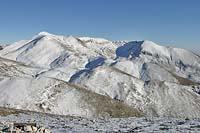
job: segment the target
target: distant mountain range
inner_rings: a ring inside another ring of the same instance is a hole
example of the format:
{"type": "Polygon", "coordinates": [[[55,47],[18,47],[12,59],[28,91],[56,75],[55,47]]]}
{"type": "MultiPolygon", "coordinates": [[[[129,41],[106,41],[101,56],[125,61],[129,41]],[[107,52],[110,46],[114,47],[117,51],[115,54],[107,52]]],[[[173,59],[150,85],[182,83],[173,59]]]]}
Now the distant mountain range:
{"type": "Polygon", "coordinates": [[[200,118],[200,56],[184,49],[161,46],[150,41],[114,42],[105,39],[84,37],[78,38],[71,36],[61,36],[55,35],[45,32],[41,32],[29,40],[23,40],[7,46],[0,52],[0,106],[4,107],[50,113],[62,115],[74,115],[90,117],[120,117],[143,116],[175,117],[200,118]]]}

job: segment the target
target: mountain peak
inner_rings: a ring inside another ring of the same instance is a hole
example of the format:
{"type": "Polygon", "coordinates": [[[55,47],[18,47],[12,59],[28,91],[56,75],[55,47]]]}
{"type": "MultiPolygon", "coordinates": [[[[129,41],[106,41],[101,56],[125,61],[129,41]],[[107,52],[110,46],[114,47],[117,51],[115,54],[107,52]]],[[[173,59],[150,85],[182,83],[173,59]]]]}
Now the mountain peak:
{"type": "Polygon", "coordinates": [[[142,40],[141,47],[143,49],[147,49],[145,50],[150,49],[154,49],[158,50],[164,48],[164,46],[159,45],[153,42],[148,40],[144,40],[143,42],[142,40]]]}
{"type": "Polygon", "coordinates": [[[39,32],[38,35],[44,35],[42,36],[52,35],[52,34],[45,31],[41,31],[43,32],[39,32]]]}

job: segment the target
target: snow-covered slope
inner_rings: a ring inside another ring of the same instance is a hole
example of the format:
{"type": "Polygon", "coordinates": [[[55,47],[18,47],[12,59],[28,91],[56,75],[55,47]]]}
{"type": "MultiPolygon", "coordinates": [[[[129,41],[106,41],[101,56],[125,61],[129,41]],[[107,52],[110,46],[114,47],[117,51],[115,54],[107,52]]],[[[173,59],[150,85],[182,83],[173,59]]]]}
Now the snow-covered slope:
{"type": "Polygon", "coordinates": [[[61,65],[65,63],[65,59],[69,57],[70,56],[75,56],[76,58],[80,58],[80,56],[83,58],[89,59],[96,56],[101,55],[105,57],[105,58],[110,57],[115,57],[115,51],[116,47],[112,42],[103,40],[104,39],[91,39],[91,41],[86,38],[77,38],[70,36],[58,36],[50,34],[45,32],[41,32],[30,40],[26,41],[21,41],[7,47],[0,53],[1,56],[4,57],[21,62],[22,62],[28,65],[38,66],[48,68],[50,68],[52,64],[55,65],[55,63],[60,63],[57,65],[61,65]]]}
{"type": "Polygon", "coordinates": [[[112,100],[111,98],[99,95],[85,89],[69,83],[60,80],[49,78],[38,78],[34,79],[28,78],[2,78],[0,84],[1,88],[0,99],[1,102],[0,105],[4,107],[36,111],[56,114],[63,115],[78,115],[90,117],[121,117],[140,116],[143,114],[138,111],[120,102],[112,100]],[[103,99],[104,103],[101,103],[103,99]]]}
{"type": "Polygon", "coordinates": [[[0,103],[1,106],[6,107],[39,111],[57,114],[67,114],[85,116],[89,117],[93,116],[100,117],[119,117],[144,115],[149,116],[184,117],[200,117],[200,64],[200,57],[192,52],[183,49],[161,46],[150,41],[138,41],[128,42],[124,41],[113,42],[105,39],[99,38],[64,36],[55,35],[45,32],[41,32],[29,40],[20,41],[6,47],[0,51],[0,103]]]}

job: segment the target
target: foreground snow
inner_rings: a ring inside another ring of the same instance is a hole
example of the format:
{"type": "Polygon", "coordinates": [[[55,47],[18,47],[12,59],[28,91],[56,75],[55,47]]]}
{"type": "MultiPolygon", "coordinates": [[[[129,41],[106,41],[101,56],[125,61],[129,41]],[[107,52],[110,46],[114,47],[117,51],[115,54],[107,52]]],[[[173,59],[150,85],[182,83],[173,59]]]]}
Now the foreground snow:
{"type": "Polygon", "coordinates": [[[71,132],[86,132],[84,133],[93,132],[158,132],[156,133],[165,132],[200,132],[200,120],[198,119],[186,119],[164,118],[154,118],[144,117],[138,118],[134,117],[130,118],[120,118],[100,119],[88,118],[69,116],[65,116],[53,115],[38,113],[23,111],[18,111],[11,113],[0,117],[0,130],[5,126],[10,124],[11,123],[35,123],[40,126],[44,127],[51,130],[51,131],[56,133],[71,132]]]}

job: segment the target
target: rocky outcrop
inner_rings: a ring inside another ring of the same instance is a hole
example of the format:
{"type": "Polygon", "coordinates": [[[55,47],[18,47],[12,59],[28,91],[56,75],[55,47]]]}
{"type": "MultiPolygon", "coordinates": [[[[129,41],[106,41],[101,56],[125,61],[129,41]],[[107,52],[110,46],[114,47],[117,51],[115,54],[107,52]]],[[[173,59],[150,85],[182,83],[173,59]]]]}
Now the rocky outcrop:
{"type": "Polygon", "coordinates": [[[0,130],[0,132],[12,132],[19,133],[23,132],[38,133],[52,133],[50,130],[40,126],[35,123],[10,123],[8,124],[7,122],[7,125],[1,125],[2,127],[0,130]]]}

